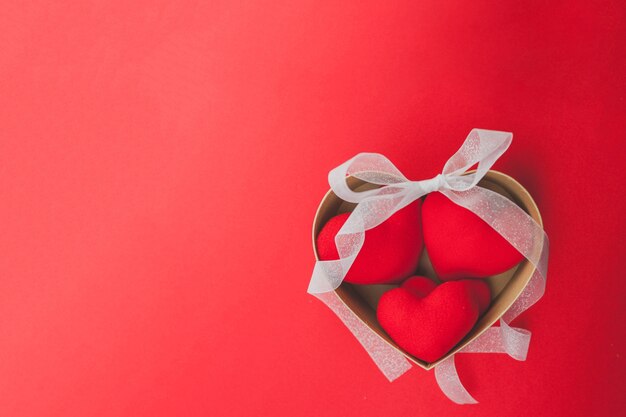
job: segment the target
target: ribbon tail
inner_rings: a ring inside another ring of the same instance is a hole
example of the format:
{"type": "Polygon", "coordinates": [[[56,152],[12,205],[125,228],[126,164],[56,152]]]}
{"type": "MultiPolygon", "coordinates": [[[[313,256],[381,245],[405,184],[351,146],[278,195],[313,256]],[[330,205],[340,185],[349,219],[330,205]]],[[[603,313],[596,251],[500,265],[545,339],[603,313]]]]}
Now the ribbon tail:
{"type": "MultiPolygon", "coordinates": [[[[506,321],[501,319],[500,322],[500,327],[491,327],[471,343],[458,353],[505,353],[517,360],[522,361],[526,360],[527,353],[530,342],[530,332],[525,329],[510,327],[506,321]]],[[[474,404],[478,402],[470,395],[461,382],[456,369],[453,355],[435,367],[435,376],[438,384],[443,393],[451,400],[458,404],[474,404]]]]}
{"type": "Polygon", "coordinates": [[[389,381],[393,381],[412,368],[411,363],[399,352],[383,340],[356,316],[341,300],[335,292],[312,294],[323,302],[326,306],[334,312],[337,316],[358,340],[380,370],[389,381]]]}
{"type": "Polygon", "coordinates": [[[509,356],[518,361],[525,361],[527,357],[527,353],[529,348],[531,336],[531,332],[525,329],[512,327],[502,318],[500,321],[500,326],[501,338],[504,350],[509,356]]]}
{"type": "Polygon", "coordinates": [[[452,401],[457,404],[474,404],[478,403],[468,392],[461,382],[456,369],[453,355],[445,360],[435,367],[435,378],[442,392],[452,401]]]}
{"type": "Polygon", "coordinates": [[[505,321],[501,319],[500,326],[494,326],[488,329],[482,334],[468,345],[457,353],[505,353],[514,359],[525,362],[529,346],[531,334],[528,330],[509,326],[505,321]]]}

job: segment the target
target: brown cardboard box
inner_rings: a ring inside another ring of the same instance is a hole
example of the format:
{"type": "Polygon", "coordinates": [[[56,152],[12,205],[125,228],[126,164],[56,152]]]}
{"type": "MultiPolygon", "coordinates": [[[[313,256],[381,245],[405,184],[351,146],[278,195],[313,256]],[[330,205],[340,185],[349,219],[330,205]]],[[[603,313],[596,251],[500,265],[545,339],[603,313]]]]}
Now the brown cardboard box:
{"type": "MultiPolygon", "coordinates": [[[[519,265],[502,274],[486,278],[492,290],[492,303],[490,309],[482,316],[469,334],[454,348],[447,355],[432,363],[427,363],[405,352],[386,334],[377,321],[375,309],[381,294],[394,286],[388,285],[356,285],[344,282],[335,291],[338,296],[357,317],[385,341],[406,356],[410,361],[427,370],[432,368],[464,347],[495,323],[507,310],[519,296],[530,279],[534,271],[534,266],[525,258],[519,265]]],[[[516,181],[505,174],[495,171],[489,171],[479,184],[482,187],[490,189],[506,196],[527,212],[541,226],[542,222],[537,206],[528,192],[516,181]]],[[[330,189],[323,199],[317,211],[313,226],[313,247],[317,260],[316,238],[322,227],[330,218],[337,214],[352,211],[356,205],[340,200],[330,189]]],[[[418,268],[418,273],[436,279],[425,249],[418,268]]],[[[348,183],[351,188],[359,191],[377,187],[350,176],[348,183]]]]}

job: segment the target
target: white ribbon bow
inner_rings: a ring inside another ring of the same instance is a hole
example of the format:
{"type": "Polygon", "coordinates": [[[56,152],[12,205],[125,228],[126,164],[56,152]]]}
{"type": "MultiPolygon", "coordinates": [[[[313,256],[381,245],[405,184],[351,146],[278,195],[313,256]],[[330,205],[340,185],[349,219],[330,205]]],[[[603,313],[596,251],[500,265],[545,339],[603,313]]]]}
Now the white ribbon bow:
{"type": "MultiPolygon", "coordinates": [[[[512,133],[477,129],[473,129],[461,147],[446,163],[442,173],[431,179],[411,182],[383,155],[372,153],[361,153],[329,172],[329,183],[333,191],[339,198],[357,205],[335,237],[339,260],[316,261],[308,290],[334,311],[359,340],[384,374],[392,381],[412,367],[404,356],[388,345],[354,315],[338,298],[334,291],[340,285],[363,245],[366,231],[375,227],[409,204],[430,192],[439,191],[455,203],[475,213],[501,235],[535,266],[535,271],[523,292],[500,320],[500,327],[489,328],[460,352],[505,353],[518,360],[525,360],[530,340],[530,332],[524,329],[510,327],[508,323],[535,303],[544,293],[547,273],[548,239],[542,228],[533,219],[514,203],[499,194],[477,185],[495,162],[508,148],[512,140],[512,133]],[[382,187],[376,189],[358,192],[351,190],[346,182],[347,175],[382,187]],[[465,173],[477,163],[476,171],[469,174],[465,173]]],[[[460,382],[452,356],[435,367],[435,375],[441,389],[453,401],[460,404],[477,403],[460,382]]]]}

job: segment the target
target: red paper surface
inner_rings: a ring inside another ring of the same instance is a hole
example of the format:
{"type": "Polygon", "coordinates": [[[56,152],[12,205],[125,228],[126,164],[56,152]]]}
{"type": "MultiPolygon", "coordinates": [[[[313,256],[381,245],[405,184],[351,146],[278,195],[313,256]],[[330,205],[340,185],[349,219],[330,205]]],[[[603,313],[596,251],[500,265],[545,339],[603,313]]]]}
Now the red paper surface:
{"type": "Polygon", "coordinates": [[[626,47],[624,2],[339,2],[332,1],[216,2],[150,1],[36,2],[8,1],[0,13],[0,416],[238,416],[261,415],[346,416],[441,415],[498,416],[607,416],[623,414],[625,405],[625,261],[626,47]],[[527,362],[518,362],[504,355],[463,355],[457,359],[460,376],[480,405],[463,407],[452,404],[437,388],[433,374],[417,369],[389,384],[347,330],[321,303],[305,293],[313,263],[310,228],[317,204],[325,192],[327,171],[360,151],[384,152],[411,179],[434,177],[473,127],[513,131],[515,142],[495,167],[516,177],[537,198],[552,243],[547,295],[517,322],[534,331],[527,362]]]}

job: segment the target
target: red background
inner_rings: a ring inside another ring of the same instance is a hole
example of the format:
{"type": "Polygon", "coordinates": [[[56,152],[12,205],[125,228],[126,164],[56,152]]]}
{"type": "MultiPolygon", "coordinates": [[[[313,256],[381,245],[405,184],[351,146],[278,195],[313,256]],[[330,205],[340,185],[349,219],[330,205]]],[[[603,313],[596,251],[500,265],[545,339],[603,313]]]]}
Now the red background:
{"type": "Polygon", "coordinates": [[[625,342],[624,214],[626,19],[624,2],[381,2],[287,1],[227,2],[135,1],[43,2],[3,2],[0,18],[0,410],[1,416],[198,416],[301,415],[305,416],[474,415],[598,416],[624,414],[625,342]],[[321,303],[305,293],[313,263],[309,231],[317,204],[326,190],[327,171],[360,151],[384,152],[411,179],[434,177],[473,127],[513,131],[515,142],[495,167],[519,179],[537,199],[552,243],[547,295],[518,322],[534,331],[528,361],[519,363],[503,355],[465,355],[456,359],[463,380],[481,405],[460,407],[449,402],[437,388],[433,374],[415,369],[392,384],[387,382],[347,330],[321,303]]]}

